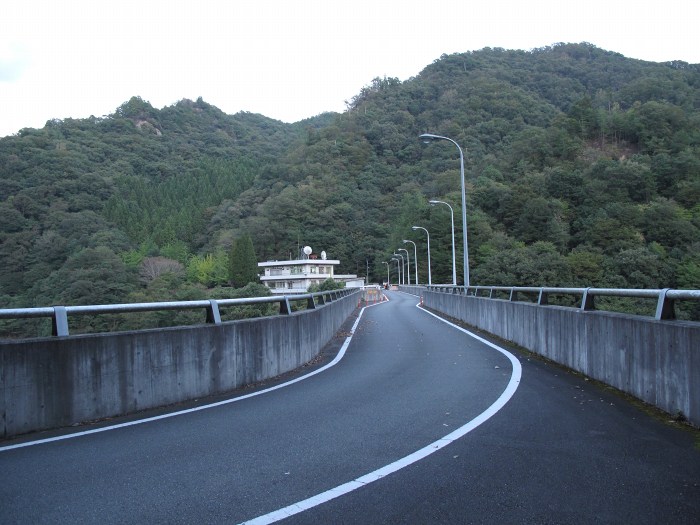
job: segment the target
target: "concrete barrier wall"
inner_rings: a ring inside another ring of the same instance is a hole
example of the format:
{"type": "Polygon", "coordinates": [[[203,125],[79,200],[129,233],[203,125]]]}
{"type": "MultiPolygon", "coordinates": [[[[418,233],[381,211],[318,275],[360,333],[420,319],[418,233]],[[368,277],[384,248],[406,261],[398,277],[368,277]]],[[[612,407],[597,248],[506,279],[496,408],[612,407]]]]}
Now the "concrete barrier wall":
{"type": "Polygon", "coordinates": [[[700,324],[680,321],[658,321],[654,319],[607,312],[585,311],[574,309],[434,292],[424,290],[420,293],[426,306],[511,342],[632,395],[672,414],[680,411],[696,426],[700,425],[700,324]]]}
{"type": "Polygon", "coordinates": [[[399,290],[404,292],[418,296],[422,296],[427,289],[425,286],[417,285],[400,285],[399,290]]]}
{"type": "Polygon", "coordinates": [[[0,382],[1,436],[6,437],[134,412],[224,392],[282,374],[312,360],[334,335],[357,306],[358,295],[354,294],[313,309],[287,315],[206,325],[128,332],[0,342],[0,382]]]}

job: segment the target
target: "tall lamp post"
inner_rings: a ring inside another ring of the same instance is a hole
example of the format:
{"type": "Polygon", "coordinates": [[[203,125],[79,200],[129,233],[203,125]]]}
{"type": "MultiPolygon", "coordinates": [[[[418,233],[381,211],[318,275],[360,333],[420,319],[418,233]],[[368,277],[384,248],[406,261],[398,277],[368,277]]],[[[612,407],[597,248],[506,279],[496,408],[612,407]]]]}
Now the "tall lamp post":
{"type": "Polygon", "coordinates": [[[397,278],[398,284],[401,284],[401,273],[400,268],[399,266],[400,262],[398,257],[392,257],[391,260],[395,260],[397,264],[397,278]]]}
{"type": "Polygon", "coordinates": [[[383,261],[381,262],[387,266],[387,287],[391,286],[390,285],[390,279],[389,264],[387,261],[383,261]]]}
{"type": "MultiPolygon", "coordinates": [[[[414,256],[415,278],[415,284],[418,285],[418,278],[417,257],[417,247],[415,242],[410,240],[403,240],[403,243],[409,243],[413,244],[414,248],[414,256]]],[[[409,267],[409,271],[410,273],[410,269],[409,267]]]]}
{"type": "Polygon", "coordinates": [[[466,205],[465,179],[464,170],[464,162],[463,151],[457,142],[447,137],[426,133],[419,136],[425,143],[438,140],[446,140],[453,143],[458,148],[460,156],[460,167],[461,187],[462,209],[463,235],[464,257],[464,282],[465,290],[467,290],[470,284],[469,279],[468,251],[467,228],[466,205]]]}
{"type": "Polygon", "coordinates": [[[394,253],[393,252],[393,256],[400,257],[401,264],[400,283],[401,285],[405,284],[406,279],[405,278],[405,273],[404,266],[405,262],[404,258],[402,254],[394,253]]]}
{"type": "Polygon", "coordinates": [[[432,285],[431,271],[430,254],[430,237],[429,233],[427,229],[419,226],[412,226],[412,230],[414,230],[414,231],[419,229],[425,231],[427,236],[427,246],[428,266],[428,285],[432,285]]]}
{"type": "Polygon", "coordinates": [[[410,258],[408,250],[404,248],[400,248],[396,251],[401,251],[406,252],[406,260],[407,274],[405,271],[405,275],[407,275],[407,283],[410,287],[411,283],[410,276],[410,258]]]}
{"type": "Polygon", "coordinates": [[[442,204],[446,205],[450,209],[451,215],[451,224],[452,246],[452,268],[453,280],[453,284],[455,287],[457,283],[456,278],[456,257],[455,244],[454,221],[454,212],[452,206],[448,203],[443,201],[437,200],[429,200],[430,205],[442,204]]]}

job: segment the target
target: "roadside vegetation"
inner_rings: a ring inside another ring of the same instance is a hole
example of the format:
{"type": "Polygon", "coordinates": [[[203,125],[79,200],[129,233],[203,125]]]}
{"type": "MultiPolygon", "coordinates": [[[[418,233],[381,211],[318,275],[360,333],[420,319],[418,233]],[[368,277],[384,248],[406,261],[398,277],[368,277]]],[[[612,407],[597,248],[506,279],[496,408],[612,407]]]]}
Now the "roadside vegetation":
{"type": "MultiPolygon", "coordinates": [[[[461,250],[459,155],[447,141],[424,146],[417,135],[429,132],[451,137],[465,149],[471,284],[700,289],[700,64],[642,62],[586,44],[560,44],[527,52],[492,49],[442,56],[412,79],[376,78],[351,100],[343,114],[325,114],[290,125],[247,112],[229,116],[202,100],[183,100],[159,110],[136,96],[105,117],[48,121],[42,129],[24,129],[0,141],[0,308],[178,300],[264,292],[249,287],[256,281],[254,261],[290,258],[304,244],[341,261],[339,272],[365,276],[368,264],[370,283],[386,279],[386,262],[406,238],[419,244],[419,280],[427,282],[424,236],[410,230],[413,224],[430,230],[433,283],[451,282],[450,216],[446,207],[430,207],[428,199],[446,200],[455,208],[457,251],[461,250]]],[[[1,335],[37,334],[32,322],[2,322],[1,335]]],[[[700,320],[700,305],[683,304],[678,315],[700,320]]],[[[139,327],[144,319],[118,321],[123,328],[139,327]]],[[[152,326],[179,321],[165,317],[152,326]]]]}

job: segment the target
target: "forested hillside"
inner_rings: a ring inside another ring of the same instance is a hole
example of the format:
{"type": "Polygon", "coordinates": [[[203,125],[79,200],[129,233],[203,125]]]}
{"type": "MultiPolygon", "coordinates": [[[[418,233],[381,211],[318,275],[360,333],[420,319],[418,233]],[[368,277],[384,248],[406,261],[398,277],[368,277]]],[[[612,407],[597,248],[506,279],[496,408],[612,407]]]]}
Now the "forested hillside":
{"type": "MultiPolygon", "coordinates": [[[[425,237],[410,230],[416,224],[430,230],[433,283],[451,282],[450,216],[446,206],[429,207],[428,199],[446,200],[455,207],[457,250],[461,252],[459,156],[453,145],[443,141],[424,146],[417,138],[424,131],[449,136],[464,148],[467,185],[471,284],[621,287],[638,288],[700,288],[700,66],[679,62],[660,64],[633,60],[588,44],[561,44],[528,52],[494,49],[444,56],[407,81],[376,79],[351,100],[344,114],[326,114],[291,125],[250,113],[227,115],[203,101],[184,100],[158,111],[136,96],[107,117],[48,122],[42,130],[28,129],[0,140],[0,307],[88,304],[189,298],[233,294],[228,258],[235,240],[250,234],[258,260],[287,258],[305,244],[340,260],[342,273],[369,274],[370,282],[386,278],[385,260],[409,238],[419,244],[421,281],[426,282],[425,237]]],[[[23,330],[10,324],[10,332],[23,330]]]]}

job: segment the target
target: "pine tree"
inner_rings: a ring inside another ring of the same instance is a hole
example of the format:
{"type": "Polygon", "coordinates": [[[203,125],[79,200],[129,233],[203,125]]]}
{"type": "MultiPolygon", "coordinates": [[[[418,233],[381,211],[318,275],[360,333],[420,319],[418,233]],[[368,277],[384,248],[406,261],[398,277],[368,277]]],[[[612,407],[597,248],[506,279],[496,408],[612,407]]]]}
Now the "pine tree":
{"type": "Polygon", "coordinates": [[[245,286],[249,283],[254,283],[258,282],[258,275],[257,260],[250,235],[246,233],[234,241],[229,259],[229,278],[235,288],[241,288],[245,286]]]}

